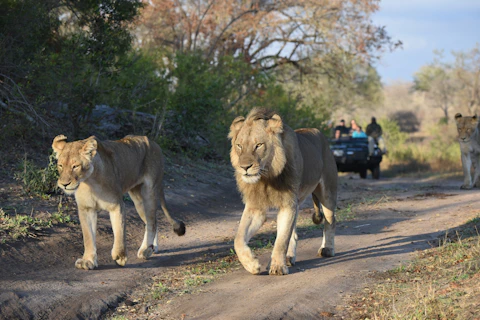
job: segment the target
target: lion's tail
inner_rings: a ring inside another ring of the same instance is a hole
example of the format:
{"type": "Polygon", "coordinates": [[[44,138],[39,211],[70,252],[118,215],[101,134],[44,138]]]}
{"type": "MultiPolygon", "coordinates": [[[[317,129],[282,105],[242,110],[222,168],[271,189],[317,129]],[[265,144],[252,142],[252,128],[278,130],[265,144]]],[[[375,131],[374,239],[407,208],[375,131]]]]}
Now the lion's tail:
{"type": "Polygon", "coordinates": [[[186,231],[186,227],[183,221],[174,219],[170,214],[167,208],[163,190],[163,188],[162,187],[159,193],[161,207],[163,211],[165,216],[170,224],[174,227],[174,231],[178,236],[182,236],[184,235],[186,231]]]}

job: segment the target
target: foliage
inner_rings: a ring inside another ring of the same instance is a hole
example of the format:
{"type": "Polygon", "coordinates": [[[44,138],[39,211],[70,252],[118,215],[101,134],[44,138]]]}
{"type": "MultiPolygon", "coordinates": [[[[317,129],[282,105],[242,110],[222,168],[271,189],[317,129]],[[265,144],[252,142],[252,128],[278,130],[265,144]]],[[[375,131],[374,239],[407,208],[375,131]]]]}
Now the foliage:
{"type": "Polygon", "coordinates": [[[378,122],[381,126],[383,131],[383,137],[385,141],[388,152],[388,158],[397,161],[407,161],[412,158],[413,154],[412,150],[406,143],[408,138],[408,134],[401,131],[399,126],[397,122],[393,120],[389,119],[379,119],[378,122]]]}
{"type": "Polygon", "coordinates": [[[8,216],[0,207],[0,233],[2,236],[0,242],[5,242],[7,238],[11,238],[15,240],[21,237],[30,236],[34,236],[34,232],[46,227],[51,227],[51,222],[43,220],[26,215],[16,215],[13,217],[8,216]]]}
{"type": "Polygon", "coordinates": [[[379,8],[375,1],[314,2],[308,1],[239,3],[235,1],[207,1],[193,4],[187,1],[155,0],[147,7],[137,36],[141,39],[141,47],[151,50],[166,50],[174,55],[192,53],[202,56],[206,63],[216,65],[224,58],[244,61],[255,72],[254,76],[266,76],[271,80],[257,91],[253,86],[256,81],[245,82],[248,78],[236,79],[235,86],[245,85],[245,92],[268,96],[276,100],[269,100],[254,96],[239,100],[235,97],[231,99],[234,115],[243,114],[253,107],[265,102],[270,107],[290,116],[297,113],[302,113],[288,123],[293,127],[304,126],[314,118],[313,126],[320,127],[320,121],[331,117],[332,111],[338,109],[350,110],[374,107],[381,102],[381,83],[378,75],[370,63],[375,57],[373,52],[378,49],[395,46],[383,28],[375,26],[368,17],[379,8]],[[279,90],[279,83],[285,89],[278,97],[267,93],[279,90]],[[303,28],[311,32],[295,32],[303,28]]]}
{"type": "Polygon", "coordinates": [[[25,158],[20,166],[20,170],[15,173],[15,178],[23,183],[24,188],[26,192],[39,195],[54,193],[58,191],[57,182],[58,178],[58,174],[55,157],[53,153],[49,157],[49,161],[48,166],[44,168],[40,168],[31,161],[25,158]]]}
{"type": "Polygon", "coordinates": [[[330,119],[333,112],[341,112],[352,113],[358,110],[366,111],[379,105],[383,101],[382,86],[381,82],[376,70],[356,60],[351,60],[348,66],[344,66],[341,76],[337,77],[332,77],[322,72],[321,68],[326,67],[327,64],[338,65],[336,60],[341,59],[345,65],[347,60],[351,58],[344,54],[343,59],[339,57],[322,62],[322,67],[315,67],[313,62],[311,67],[312,71],[307,74],[297,74],[292,67],[276,71],[276,77],[288,93],[289,96],[294,98],[298,103],[299,108],[307,107],[311,109],[319,118],[330,119]]]}
{"type": "Polygon", "coordinates": [[[165,71],[165,67],[157,62],[162,59],[154,53],[147,53],[140,51],[136,51],[128,54],[128,56],[125,60],[128,64],[123,67],[117,78],[110,80],[110,86],[115,89],[115,95],[112,99],[112,105],[116,106],[121,109],[126,109],[154,114],[159,114],[165,109],[168,98],[168,78],[162,75],[165,71]]]}
{"type": "Polygon", "coordinates": [[[2,84],[0,88],[0,107],[4,108],[17,115],[23,116],[32,122],[37,121],[45,125],[45,121],[33,106],[32,99],[24,88],[30,82],[25,79],[35,68],[34,64],[40,54],[53,45],[54,32],[58,29],[59,23],[53,11],[53,4],[49,1],[23,0],[25,1],[0,0],[0,5],[2,12],[0,23],[0,80],[2,84]]]}
{"type": "Polygon", "coordinates": [[[3,15],[0,24],[0,100],[0,109],[9,111],[0,115],[21,116],[34,125],[42,124],[46,134],[53,137],[58,127],[73,140],[98,133],[102,120],[96,107],[126,110],[124,114],[133,115],[130,123],[121,123],[129,133],[148,134],[160,142],[164,148],[202,158],[226,157],[229,148],[226,136],[231,120],[239,114],[244,114],[255,106],[266,106],[279,111],[292,127],[314,126],[320,128],[333,110],[343,106],[363,108],[380,103],[380,80],[371,63],[375,58],[375,51],[395,46],[383,27],[375,26],[369,16],[379,8],[376,0],[316,3],[311,1],[241,3],[234,1],[203,1],[196,3],[188,1],[157,0],[148,2],[137,0],[64,1],[0,0],[3,15]],[[140,112],[146,113],[149,120],[138,126],[134,120],[140,112]],[[302,27],[312,32],[297,32],[302,27]]]}
{"type": "MultiPolygon", "coordinates": [[[[286,90],[284,86],[277,84],[273,81],[267,82],[258,95],[252,97],[247,101],[248,105],[257,105],[277,111],[288,125],[294,129],[305,127],[315,127],[321,129],[325,120],[329,115],[322,111],[321,107],[319,107],[302,103],[301,98],[286,90]]],[[[250,110],[244,110],[244,114],[250,110]]]]}
{"type": "Polygon", "coordinates": [[[174,133],[170,148],[180,150],[196,157],[204,157],[209,155],[211,149],[215,149],[221,156],[225,155],[225,142],[235,104],[249,94],[262,80],[262,76],[256,74],[250,67],[242,61],[229,56],[223,57],[215,63],[211,63],[199,54],[188,53],[178,53],[170,58],[165,71],[169,86],[168,92],[166,92],[167,108],[169,115],[168,121],[165,122],[165,131],[174,133]]]}
{"type": "Polygon", "coordinates": [[[394,120],[380,119],[379,122],[383,129],[383,135],[386,142],[388,153],[385,164],[393,169],[398,166],[402,167],[403,171],[436,170],[446,172],[446,171],[457,170],[461,167],[459,147],[455,140],[455,128],[450,125],[435,125],[428,130],[428,139],[420,142],[415,140],[410,140],[408,134],[401,131],[399,125],[394,120]]]}
{"type": "Polygon", "coordinates": [[[116,95],[107,82],[115,77],[121,67],[127,64],[125,54],[130,50],[132,37],[128,29],[129,25],[135,18],[142,4],[139,0],[69,1],[53,0],[45,1],[23,0],[16,1],[2,0],[1,7],[5,14],[0,23],[0,43],[5,44],[0,51],[0,80],[6,84],[0,91],[2,107],[16,113],[24,113],[32,122],[35,115],[45,123],[45,111],[63,114],[70,125],[74,136],[78,136],[88,121],[95,104],[109,102],[109,98],[116,95]]]}
{"type": "Polygon", "coordinates": [[[443,111],[445,119],[448,122],[450,116],[449,112],[452,106],[455,93],[458,89],[456,80],[454,79],[452,71],[449,65],[440,64],[439,62],[436,62],[429,66],[424,66],[414,75],[414,90],[424,92],[426,97],[433,107],[439,108],[443,111]]]}
{"type": "Polygon", "coordinates": [[[455,59],[454,63],[444,61],[443,53],[440,51],[435,52],[436,56],[433,62],[428,65],[423,66],[415,73],[413,89],[418,92],[423,93],[427,101],[432,107],[439,108],[443,111],[444,117],[443,121],[447,123],[451,120],[450,111],[454,106],[457,111],[465,110],[470,114],[474,114],[480,104],[480,46],[478,43],[476,47],[467,52],[453,52],[455,59]]]}
{"type": "Polygon", "coordinates": [[[460,148],[455,138],[454,130],[449,130],[448,125],[441,125],[435,126],[430,129],[430,135],[432,138],[429,142],[429,149],[427,149],[425,156],[427,160],[435,159],[439,163],[443,164],[446,166],[450,165],[450,167],[457,167],[461,164],[460,160],[461,156],[460,148]]]}
{"type": "MultiPolygon", "coordinates": [[[[141,30],[138,35],[142,40],[142,45],[148,47],[168,47],[173,52],[194,52],[200,49],[206,59],[212,60],[225,56],[240,56],[257,69],[263,71],[271,70],[288,64],[306,73],[311,58],[323,56],[333,57],[340,53],[345,53],[366,61],[375,60],[374,51],[395,46],[383,27],[374,25],[370,17],[379,8],[376,0],[358,1],[351,0],[341,1],[297,1],[293,2],[283,1],[211,1],[194,2],[183,0],[151,0],[152,5],[146,7],[141,30]]],[[[342,67],[328,69],[336,74],[342,67]]]]}
{"type": "Polygon", "coordinates": [[[453,66],[455,77],[460,84],[459,93],[457,97],[457,103],[461,106],[467,106],[467,110],[470,115],[476,114],[479,110],[480,104],[480,43],[477,43],[476,46],[469,51],[465,52],[452,52],[455,57],[455,62],[453,66]]]}
{"type": "Polygon", "coordinates": [[[4,210],[0,207],[0,244],[11,240],[15,240],[26,237],[36,238],[36,232],[37,232],[46,228],[50,228],[53,224],[60,223],[68,223],[72,222],[71,217],[61,212],[54,213],[49,218],[45,219],[34,217],[30,215],[16,214],[14,216],[6,214],[4,210]]]}

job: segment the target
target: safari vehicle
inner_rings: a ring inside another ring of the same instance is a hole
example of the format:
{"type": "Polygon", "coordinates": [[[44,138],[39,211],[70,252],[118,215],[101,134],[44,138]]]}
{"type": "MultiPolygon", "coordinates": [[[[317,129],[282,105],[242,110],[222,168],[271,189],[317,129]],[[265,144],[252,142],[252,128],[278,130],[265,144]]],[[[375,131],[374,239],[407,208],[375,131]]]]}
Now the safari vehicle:
{"type": "Polygon", "coordinates": [[[380,163],[382,160],[383,156],[381,151],[375,143],[375,146],[373,155],[369,156],[368,143],[368,138],[361,138],[341,137],[338,139],[330,141],[330,149],[332,150],[337,166],[338,171],[343,172],[353,172],[358,173],[363,180],[367,177],[367,171],[371,170],[373,179],[379,179],[380,175],[380,163]]]}

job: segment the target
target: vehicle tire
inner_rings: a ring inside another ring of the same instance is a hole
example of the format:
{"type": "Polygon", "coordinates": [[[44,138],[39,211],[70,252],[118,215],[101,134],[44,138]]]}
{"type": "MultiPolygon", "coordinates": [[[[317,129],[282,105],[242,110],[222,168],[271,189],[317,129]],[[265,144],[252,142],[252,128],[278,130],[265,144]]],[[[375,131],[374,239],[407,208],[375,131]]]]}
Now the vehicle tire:
{"type": "Polygon", "coordinates": [[[377,179],[377,181],[380,177],[380,167],[378,163],[376,166],[375,166],[371,169],[372,173],[372,177],[373,179],[377,179]]]}
{"type": "Polygon", "coordinates": [[[365,179],[366,179],[367,175],[367,169],[361,169],[359,172],[360,178],[365,179]]]}

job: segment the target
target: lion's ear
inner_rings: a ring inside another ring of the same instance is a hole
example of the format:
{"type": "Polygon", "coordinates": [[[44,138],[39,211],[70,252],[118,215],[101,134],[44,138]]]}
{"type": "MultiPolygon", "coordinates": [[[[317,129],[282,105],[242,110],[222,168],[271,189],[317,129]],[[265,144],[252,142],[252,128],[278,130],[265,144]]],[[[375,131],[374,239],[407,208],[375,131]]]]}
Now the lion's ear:
{"type": "Polygon", "coordinates": [[[59,135],[55,137],[52,144],[52,149],[54,150],[56,159],[58,159],[59,155],[64,148],[66,144],[67,137],[64,135],[59,135]]]}
{"type": "Polygon", "coordinates": [[[281,117],[277,114],[275,114],[268,120],[267,125],[267,132],[271,132],[275,134],[279,134],[283,132],[283,123],[281,117]]]}
{"type": "Polygon", "coordinates": [[[456,114],[455,114],[454,118],[457,119],[462,117],[463,116],[459,113],[458,113],[456,114]]]}
{"type": "Polygon", "coordinates": [[[84,145],[81,150],[81,152],[86,158],[90,160],[96,155],[97,149],[97,141],[95,136],[91,136],[84,141],[86,141],[84,145]]]}
{"type": "Polygon", "coordinates": [[[241,116],[235,118],[232,123],[230,127],[230,131],[228,135],[229,140],[230,139],[233,139],[237,134],[243,125],[245,120],[245,118],[241,116]]]}

